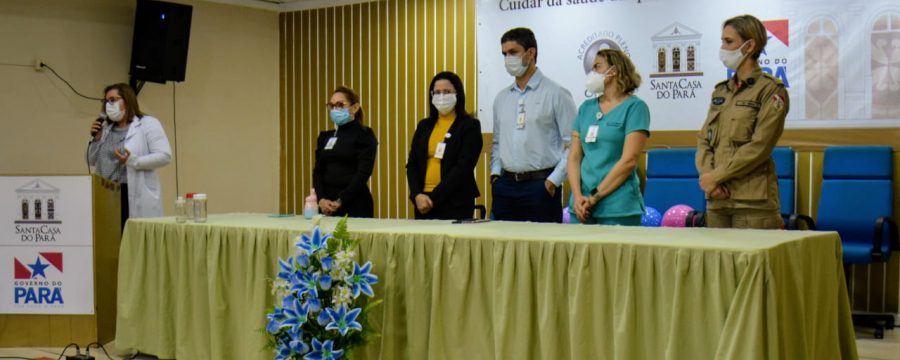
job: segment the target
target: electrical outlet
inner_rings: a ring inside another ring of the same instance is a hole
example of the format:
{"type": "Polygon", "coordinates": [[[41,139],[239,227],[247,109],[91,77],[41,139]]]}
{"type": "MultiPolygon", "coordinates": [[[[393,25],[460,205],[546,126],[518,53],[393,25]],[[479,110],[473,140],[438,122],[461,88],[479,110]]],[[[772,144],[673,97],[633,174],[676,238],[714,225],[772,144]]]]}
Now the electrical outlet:
{"type": "Polygon", "coordinates": [[[40,59],[36,59],[34,62],[34,70],[38,72],[42,72],[43,70],[43,64],[41,60],[40,59]]]}

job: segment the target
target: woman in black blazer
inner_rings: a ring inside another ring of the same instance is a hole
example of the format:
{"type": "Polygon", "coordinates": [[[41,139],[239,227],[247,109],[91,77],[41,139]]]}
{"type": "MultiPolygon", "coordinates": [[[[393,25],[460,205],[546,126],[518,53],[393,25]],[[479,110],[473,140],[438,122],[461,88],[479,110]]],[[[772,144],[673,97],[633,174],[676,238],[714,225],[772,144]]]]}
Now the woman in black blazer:
{"type": "Polygon", "coordinates": [[[363,120],[363,113],[358,95],[350,88],[341,86],[334,90],[330,99],[326,106],[329,110],[329,116],[337,129],[320,132],[318,137],[313,174],[313,183],[318,199],[318,204],[321,212],[326,215],[372,218],[374,214],[373,199],[367,182],[372,175],[378,144],[372,129],[362,124],[363,120]]]}
{"type": "Polygon", "coordinates": [[[466,112],[465,94],[462,82],[458,76],[451,72],[441,72],[434,76],[429,87],[430,110],[428,118],[421,120],[418,124],[413,138],[406,168],[411,200],[415,206],[415,219],[471,219],[473,214],[475,199],[480,195],[474,176],[474,169],[478,161],[483,145],[480,122],[466,112]]]}

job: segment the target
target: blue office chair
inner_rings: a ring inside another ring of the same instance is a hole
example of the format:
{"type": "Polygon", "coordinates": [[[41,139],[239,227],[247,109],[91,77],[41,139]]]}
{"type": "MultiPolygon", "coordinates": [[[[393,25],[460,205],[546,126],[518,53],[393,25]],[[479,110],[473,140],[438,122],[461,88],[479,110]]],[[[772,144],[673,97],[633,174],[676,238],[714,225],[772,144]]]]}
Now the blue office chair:
{"type": "MultiPolygon", "coordinates": [[[[663,213],[674,205],[683,204],[690,206],[697,212],[705,211],[706,202],[705,195],[698,185],[699,176],[695,164],[695,148],[676,148],[672,149],[652,149],[647,152],[647,167],[646,182],[643,197],[646,205],[654,208],[663,213]]],[[[689,223],[694,216],[688,216],[689,223]]]]}
{"type": "MultiPolygon", "coordinates": [[[[818,228],[837,231],[840,235],[843,249],[843,260],[845,264],[867,264],[889,261],[891,251],[899,250],[897,225],[893,218],[893,149],[888,146],[843,146],[825,148],[823,178],[817,221],[818,228]]],[[[894,327],[894,317],[889,314],[853,314],[853,320],[855,325],[875,327],[875,338],[883,338],[883,331],[894,327]]]]}
{"type": "MultiPolygon", "coordinates": [[[[778,180],[781,207],[781,211],[785,224],[788,229],[796,229],[800,228],[800,223],[805,223],[805,228],[815,230],[815,224],[812,218],[808,216],[795,213],[795,153],[793,149],[786,147],[779,147],[774,149],[772,156],[775,163],[778,180]]],[[[696,209],[688,215],[686,222],[686,226],[691,227],[700,227],[705,226],[705,196],[696,183],[696,177],[699,176],[695,167],[692,173],[695,178],[692,184],[699,197],[696,201],[702,201],[703,206],[692,206],[696,209]]],[[[671,161],[675,167],[681,164],[670,159],[661,159],[671,161]]],[[[650,178],[650,171],[648,166],[648,185],[650,178]]],[[[690,156],[693,157],[696,150],[690,152],[690,156]]],[[[676,149],[686,153],[685,149],[676,149]]],[[[693,158],[691,164],[693,167],[693,158]]]]}

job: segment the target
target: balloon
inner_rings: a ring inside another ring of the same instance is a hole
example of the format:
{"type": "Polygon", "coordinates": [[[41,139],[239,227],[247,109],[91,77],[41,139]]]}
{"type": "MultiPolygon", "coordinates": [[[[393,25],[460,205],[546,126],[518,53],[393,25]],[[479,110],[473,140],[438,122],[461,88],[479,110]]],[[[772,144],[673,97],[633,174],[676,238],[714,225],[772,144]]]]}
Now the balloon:
{"type": "Polygon", "coordinates": [[[662,226],[667,227],[684,227],[689,212],[693,211],[693,208],[687,205],[680,204],[673,206],[666,211],[662,218],[662,226]]]}
{"type": "Polygon", "coordinates": [[[641,225],[647,227],[660,227],[662,220],[662,215],[659,211],[652,207],[647,206],[644,213],[641,218],[641,225]]]}
{"type": "Polygon", "coordinates": [[[567,207],[562,210],[562,223],[565,224],[569,224],[570,222],[570,211],[569,207],[567,207]]]}

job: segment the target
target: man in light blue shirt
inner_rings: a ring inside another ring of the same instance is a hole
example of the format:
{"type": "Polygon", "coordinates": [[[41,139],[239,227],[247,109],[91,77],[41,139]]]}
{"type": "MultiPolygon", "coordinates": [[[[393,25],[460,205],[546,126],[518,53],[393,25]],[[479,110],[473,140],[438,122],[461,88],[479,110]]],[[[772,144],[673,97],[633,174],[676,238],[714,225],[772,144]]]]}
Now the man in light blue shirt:
{"type": "Polygon", "coordinates": [[[499,220],[550,222],[561,222],[562,216],[561,196],[558,189],[566,179],[566,163],[571,135],[572,123],[576,115],[576,108],[570,92],[542,74],[536,67],[537,45],[533,32],[526,28],[515,28],[506,32],[501,39],[501,47],[507,72],[515,78],[515,82],[498,93],[493,104],[493,135],[491,169],[491,181],[493,185],[493,218],[499,220]]]}

